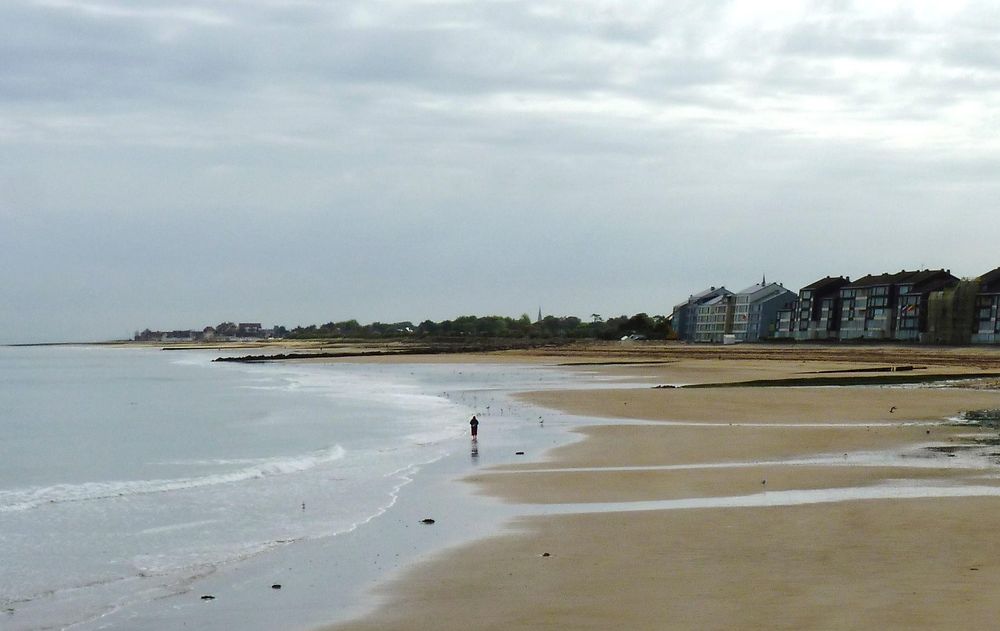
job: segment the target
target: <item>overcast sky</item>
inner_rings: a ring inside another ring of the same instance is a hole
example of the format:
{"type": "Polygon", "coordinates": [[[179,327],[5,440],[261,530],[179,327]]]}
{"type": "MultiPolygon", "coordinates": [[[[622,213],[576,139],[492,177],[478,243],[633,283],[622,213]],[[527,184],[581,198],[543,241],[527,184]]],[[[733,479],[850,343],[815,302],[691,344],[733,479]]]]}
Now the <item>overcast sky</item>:
{"type": "Polygon", "coordinates": [[[355,318],[363,322],[454,318],[461,314],[604,315],[669,313],[672,304],[709,285],[743,288],[765,276],[795,290],[820,277],[939,267],[975,277],[1000,265],[1000,9],[996,3],[847,1],[785,2],[538,0],[487,1],[149,0],[3,0],[0,4],[0,342],[119,339],[140,328],[193,328],[228,320],[292,326],[355,318]]]}

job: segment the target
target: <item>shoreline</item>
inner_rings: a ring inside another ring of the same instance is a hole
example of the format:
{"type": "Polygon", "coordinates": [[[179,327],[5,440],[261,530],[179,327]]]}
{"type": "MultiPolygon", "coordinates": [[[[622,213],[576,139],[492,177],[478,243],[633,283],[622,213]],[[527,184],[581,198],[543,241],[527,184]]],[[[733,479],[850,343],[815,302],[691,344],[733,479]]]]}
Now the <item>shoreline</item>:
{"type": "MultiPolygon", "coordinates": [[[[992,389],[848,387],[828,388],[593,389],[523,393],[518,398],[568,415],[607,418],[611,423],[576,429],[585,439],[554,450],[545,461],[504,466],[465,478],[481,494],[500,499],[520,511],[505,534],[446,551],[412,565],[377,590],[384,606],[366,617],[323,628],[340,631],[425,628],[462,629],[472,620],[483,629],[598,628],[939,628],[944,620],[980,626],[1000,611],[983,593],[983,586],[1000,582],[1000,565],[989,560],[994,544],[985,540],[1000,523],[1000,468],[990,446],[974,455],[963,450],[971,434],[995,434],[981,428],[947,424],[960,410],[1000,406],[1000,393],[992,389]],[[903,595],[873,582],[872,573],[882,581],[896,581],[933,606],[901,600],[903,595]],[[945,540],[954,558],[922,553],[930,532],[945,540]],[[874,573],[863,560],[877,557],[883,565],[874,573]]],[[[677,365],[588,365],[587,372],[652,381],[681,375],[702,383],[714,370],[694,359],[677,365]]],[[[716,361],[717,382],[732,382],[759,369],[716,361]]],[[[771,372],[795,373],[799,367],[770,365],[771,372]]]]}
{"type": "MultiPolygon", "coordinates": [[[[262,367],[210,364],[212,353],[182,358],[149,351],[11,349],[14,366],[59,367],[53,379],[37,381],[36,391],[67,408],[65,418],[73,420],[80,394],[86,402],[101,399],[92,416],[110,423],[80,422],[77,445],[103,445],[152,469],[124,466],[103,478],[82,467],[68,475],[56,470],[46,477],[10,477],[5,487],[4,534],[10,541],[25,541],[10,552],[10,581],[3,593],[4,624],[13,630],[47,627],[154,629],[170,628],[229,629],[308,628],[328,623],[334,616],[366,611],[373,602],[365,591],[395,568],[427,553],[497,531],[513,511],[502,503],[478,495],[458,480],[487,466],[520,462],[551,446],[578,440],[555,414],[539,424],[535,408],[513,400],[507,393],[534,387],[566,387],[573,374],[538,366],[474,363],[316,366],[307,364],[262,367]],[[134,446],[120,439],[134,426],[144,436],[163,428],[176,442],[147,441],[134,446]],[[474,411],[483,420],[476,455],[471,454],[467,420],[474,411]],[[20,491],[25,496],[42,490],[37,506],[21,510],[11,502],[20,491]],[[89,377],[60,397],[67,375],[89,377]],[[183,436],[207,436],[205,450],[192,449],[183,436]],[[101,413],[116,402],[118,415],[101,413]],[[99,390],[105,380],[119,389],[99,390]]],[[[45,435],[38,435],[39,453],[45,453],[45,435]]]]}
{"type": "MultiPolygon", "coordinates": [[[[560,415],[546,415],[544,425],[533,420],[543,412],[528,404],[514,400],[512,393],[542,381],[559,388],[573,376],[569,371],[530,364],[508,367],[454,364],[430,367],[423,381],[427,396],[443,396],[460,407],[474,406],[483,422],[475,456],[471,454],[468,438],[451,440],[448,454],[405,475],[412,479],[400,488],[391,507],[354,528],[331,537],[288,542],[259,555],[219,565],[148,606],[130,603],[108,615],[82,624],[78,628],[171,628],[185,625],[207,630],[228,629],[313,628],[376,610],[381,601],[369,588],[394,577],[398,568],[418,563],[429,555],[474,541],[477,537],[503,535],[507,522],[518,514],[507,504],[475,493],[462,479],[488,466],[516,464],[547,449],[579,440],[560,415]],[[424,518],[435,518],[433,526],[420,523],[424,518]],[[215,597],[209,601],[201,601],[202,594],[215,597]],[[270,589],[271,584],[282,584],[281,590],[270,589]],[[542,367],[549,376],[532,371],[542,367]]],[[[390,372],[408,373],[407,362],[396,361],[390,372]]]]}
{"type": "Polygon", "coordinates": [[[532,358],[567,365],[577,363],[614,365],[685,360],[793,361],[908,366],[916,369],[921,365],[961,367],[973,366],[983,370],[1000,368],[1000,345],[937,346],[873,341],[864,343],[857,342],[788,344],[771,342],[730,345],[692,344],[674,341],[528,340],[486,340],[470,342],[445,341],[433,342],[406,340],[336,340],[326,339],[294,340],[282,339],[221,342],[138,342],[129,340],[98,342],[63,342],[12,344],[7,346],[79,345],[88,346],[150,348],[165,350],[228,350],[232,351],[265,349],[279,353],[311,352],[356,353],[379,351],[409,351],[424,349],[456,355],[487,354],[495,358],[515,354],[529,362],[532,358]]]}

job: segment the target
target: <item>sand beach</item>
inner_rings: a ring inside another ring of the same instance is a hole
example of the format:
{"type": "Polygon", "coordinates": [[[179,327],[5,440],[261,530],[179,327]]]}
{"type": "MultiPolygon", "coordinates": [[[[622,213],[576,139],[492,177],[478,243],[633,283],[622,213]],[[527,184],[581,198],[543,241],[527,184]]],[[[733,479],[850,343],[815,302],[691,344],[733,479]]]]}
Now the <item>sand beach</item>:
{"type": "Polygon", "coordinates": [[[329,628],[341,631],[369,629],[992,629],[1000,611],[995,591],[1000,585],[1000,452],[997,431],[953,422],[963,411],[1000,407],[1000,393],[990,379],[911,385],[745,387],[741,381],[840,376],[862,379],[898,365],[922,374],[963,375],[996,369],[999,356],[989,350],[864,348],[860,349],[668,348],[601,349],[572,356],[556,353],[521,354],[517,360],[557,364],[592,374],[648,383],[649,387],[573,389],[522,393],[522,400],[565,414],[608,419],[607,423],[578,428],[582,440],[558,448],[533,461],[490,468],[465,478],[475,491],[524,509],[498,536],[433,553],[398,573],[376,589],[382,606],[368,616],[329,628]],[[653,388],[690,384],[716,384],[707,388],[653,388]]]}

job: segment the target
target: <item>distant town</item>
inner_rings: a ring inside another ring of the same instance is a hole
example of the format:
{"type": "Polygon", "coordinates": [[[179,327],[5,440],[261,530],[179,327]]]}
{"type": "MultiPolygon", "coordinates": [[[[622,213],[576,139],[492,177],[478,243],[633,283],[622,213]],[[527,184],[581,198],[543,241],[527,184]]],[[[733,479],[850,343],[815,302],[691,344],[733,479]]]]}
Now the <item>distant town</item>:
{"type": "Polygon", "coordinates": [[[140,342],[163,342],[168,343],[201,342],[252,341],[273,339],[308,340],[341,339],[387,340],[408,339],[436,340],[482,338],[547,340],[570,339],[669,339],[672,335],[668,316],[650,316],[644,313],[606,318],[593,313],[587,321],[573,316],[542,316],[540,309],[537,318],[533,320],[527,313],[515,318],[503,316],[463,316],[438,322],[426,320],[417,324],[408,321],[391,323],[375,322],[363,325],[354,319],[317,325],[297,326],[291,329],[281,326],[266,328],[255,322],[232,323],[227,322],[197,330],[156,331],[148,329],[135,333],[133,340],[140,342]]]}
{"type": "Polygon", "coordinates": [[[200,330],[185,330],[155,331],[148,329],[135,333],[133,341],[146,342],[205,342],[248,341],[284,338],[288,332],[284,327],[278,326],[270,328],[264,328],[261,323],[239,323],[225,322],[215,326],[207,326],[200,330]]]}
{"type": "Polygon", "coordinates": [[[864,276],[854,281],[844,276],[826,276],[794,292],[777,282],[762,281],[735,292],[722,286],[705,289],[674,306],[670,315],[623,315],[606,319],[595,313],[586,320],[572,316],[547,316],[510,318],[503,316],[461,316],[453,320],[362,324],[354,320],[288,328],[278,325],[266,328],[257,322],[225,322],[198,330],[136,331],[134,341],[165,343],[354,338],[365,339],[448,338],[468,337],[493,338],[638,340],[655,339],[711,344],[750,343],[764,341],[811,342],[890,341],[954,345],[1000,343],[1000,267],[973,279],[959,279],[946,269],[905,271],[864,276]]]}

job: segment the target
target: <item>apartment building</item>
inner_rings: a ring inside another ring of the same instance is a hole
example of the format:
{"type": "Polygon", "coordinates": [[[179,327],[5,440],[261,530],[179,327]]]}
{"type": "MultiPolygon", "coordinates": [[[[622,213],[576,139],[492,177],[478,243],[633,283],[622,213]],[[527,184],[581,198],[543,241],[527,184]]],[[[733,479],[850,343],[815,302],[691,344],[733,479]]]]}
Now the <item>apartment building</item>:
{"type": "Polygon", "coordinates": [[[775,336],[778,311],[789,307],[795,302],[796,294],[786,289],[778,283],[769,283],[762,281],[736,293],[733,300],[733,319],[732,333],[737,341],[752,342],[775,336]]]}
{"type": "Polygon", "coordinates": [[[679,340],[694,341],[696,334],[697,308],[719,296],[729,295],[733,293],[724,287],[712,287],[696,294],[692,294],[687,300],[674,306],[671,317],[671,325],[679,340]]]}
{"type": "Polygon", "coordinates": [[[921,332],[925,331],[927,298],[929,292],[959,281],[946,270],[903,271],[892,274],[868,275],[840,288],[841,316],[839,339],[844,340],[869,339],[894,339],[918,341],[921,332]]]}
{"type": "Polygon", "coordinates": [[[923,341],[928,328],[928,304],[931,293],[954,287],[959,282],[958,278],[950,274],[950,270],[925,270],[916,272],[909,277],[900,281],[898,288],[898,297],[895,318],[895,339],[903,341],[923,341]]]}
{"type": "Polygon", "coordinates": [[[993,344],[1000,343],[1000,268],[997,268],[979,277],[979,286],[975,301],[974,321],[973,323],[971,341],[975,343],[993,344]]]}
{"type": "Polygon", "coordinates": [[[734,294],[728,291],[724,294],[718,295],[698,306],[696,310],[695,331],[693,341],[705,343],[723,343],[727,335],[731,335],[733,331],[734,303],[734,294]]]}
{"type": "Polygon", "coordinates": [[[839,334],[841,311],[840,290],[851,282],[849,277],[832,277],[828,276],[800,289],[798,296],[791,308],[780,310],[778,314],[775,337],[780,338],[800,340],[822,340],[837,339],[839,334]]]}
{"type": "Polygon", "coordinates": [[[774,283],[761,282],[734,294],[724,290],[708,295],[705,291],[674,308],[689,307],[687,327],[694,330],[688,339],[699,342],[752,341],[773,338],[795,340],[886,340],[938,344],[1000,344],[1000,267],[974,279],[960,280],[945,269],[906,271],[865,276],[854,281],[847,277],[826,277],[802,288],[797,295],[774,283]]]}

